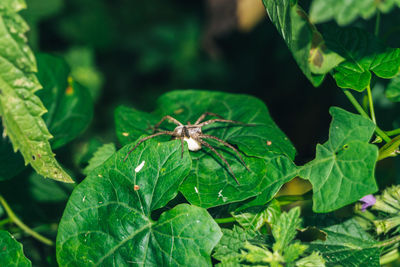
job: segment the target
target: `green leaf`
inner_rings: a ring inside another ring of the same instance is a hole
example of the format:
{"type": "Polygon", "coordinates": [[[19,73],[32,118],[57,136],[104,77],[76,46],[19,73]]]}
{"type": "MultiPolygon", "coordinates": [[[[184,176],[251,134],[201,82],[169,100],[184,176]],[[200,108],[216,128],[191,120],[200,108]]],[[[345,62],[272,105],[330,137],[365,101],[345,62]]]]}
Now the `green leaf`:
{"type": "Polygon", "coordinates": [[[83,171],[84,174],[87,175],[96,168],[102,164],[111,156],[116,152],[116,148],[114,144],[112,143],[108,143],[110,144],[105,144],[97,149],[97,150],[93,155],[93,157],[89,160],[89,164],[88,165],[83,171]]]}
{"type": "Polygon", "coordinates": [[[321,35],[313,24],[311,24],[306,13],[297,3],[297,1],[289,0],[263,0],[264,5],[268,13],[269,17],[288,46],[301,70],[314,86],[319,86],[322,82],[326,73],[343,61],[342,57],[327,48],[321,35]]]}
{"type": "Polygon", "coordinates": [[[389,84],[385,92],[385,95],[390,101],[395,102],[400,102],[400,75],[398,75],[392,79],[389,84]]]}
{"type": "Polygon", "coordinates": [[[310,9],[310,20],[314,23],[318,23],[325,22],[334,18],[340,26],[348,25],[359,17],[366,19],[370,18],[372,16],[377,12],[386,13],[392,10],[395,4],[395,0],[376,1],[374,0],[313,0],[310,9]]]}
{"type": "Polygon", "coordinates": [[[310,248],[314,250],[318,250],[326,260],[327,266],[347,266],[351,267],[366,266],[380,266],[379,260],[381,249],[375,245],[378,243],[368,234],[360,226],[354,219],[345,222],[345,223],[336,225],[323,229],[327,234],[327,241],[315,241],[310,244],[310,248]]]}
{"type": "Polygon", "coordinates": [[[43,117],[50,131],[54,137],[51,141],[53,148],[57,148],[62,146],[79,136],[88,126],[93,116],[93,103],[89,90],[69,78],[70,69],[63,59],[47,54],[37,54],[38,68],[38,78],[43,87],[37,94],[40,97],[48,111],[43,117]]]}
{"type": "MultiPolygon", "coordinates": [[[[163,95],[157,100],[158,108],[154,114],[150,114],[123,107],[118,107],[115,113],[117,135],[121,143],[125,144],[135,141],[143,134],[148,135],[152,133],[152,127],[165,115],[171,115],[183,123],[190,122],[194,123],[200,115],[206,112],[213,112],[225,118],[255,125],[245,125],[218,123],[207,125],[202,129],[206,134],[213,135],[229,143],[238,147],[250,172],[245,168],[234,152],[214,140],[205,139],[224,156],[231,166],[241,185],[238,186],[227,168],[225,163],[207,148],[203,148],[199,151],[190,153],[193,163],[192,170],[181,186],[180,190],[188,201],[192,204],[206,208],[243,200],[259,194],[263,195],[264,203],[270,200],[284,183],[296,176],[297,169],[292,160],[295,154],[295,149],[287,138],[272,120],[264,103],[254,97],[246,95],[237,95],[218,92],[185,90],[187,91],[174,91],[163,95]]],[[[172,130],[177,126],[163,122],[162,128],[172,130]]],[[[169,140],[169,136],[159,140],[169,140]]]]}
{"type": "Polygon", "coordinates": [[[223,235],[220,241],[217,245],[214,252],[213,257],[214,258],[222,262],[222,263],[232,261],[239,262],[242,256],[240,252],[246,242],[256,237],[257,233],[252,230],[246,230],[238,226],[234,225],[232,230],[223,228],[222,231],[223,235]]]}
{"type": "Polygon", "coordinates": [[[26,44],[26,40],[23,34],[28,30],[28,26],[20,16],[14,12],[24,7],[25,2],[19,1],[6,1],[4,6],[3,0],[0,9],[0,37],[1,35],[0,46],[4,49],[0,49],[0,113],[5,131],[3,132],[9,136],[15,151],[19,150],[22,154],[26,164],[30,164],[42,176],[65,182],[73,182],[72,180],[59,165],[55,158],[48,141],[52,136],[48,131],[44,122],[41,117],[46,111],[40,99],[33,93],[42,87],[33,73],[37,71],[35,59],[30,49],[26,44]]]}
{"type": "Polygon", "coordinates": [[[180,142],[176,141],[161,144],[151,140],[139,146],[124,163],[124,158],[133,145],[127,145],[113,155],[103,164],[90,173],[88,177],[74,190],[68,202],[60,223],[57,239],[57,259],[60,266],[86,266],[90,265],[105,266],[122,266],[136,264],[147,266],[211,266],[210,254],[212,249],[221,238],[221,231],[206,210],[198,207],[183,204],[163,213],[156,222],[151,217],[151,212],[164,206],[177,195],[179,186],[190,170],[191,162],[186,149],[182,160],[180,142]]]}
{"type": "Polygon", "coordinates": [[[0,230],[0,266],[17,267],[32,266],[31,262],[26,258],[23,252],[22,244],[17,241],[12,237],[10,233],[6,231],[0,230]]]}
{"type": "Polygon", "coordinates": [[[2,0],[0,4],[0,13],[10,13],[10,12],[14,13],[26,8],[26,4],[24,0],[2,0]]]}
{"type": "Polygon", "coordinates": [[[297,232],[296,229],[300,228],[302,220],[300,218],[300,207],[292,208],[289,212],[285,212],[281,214],[279,220],[277,220],[271,225],[272,230],[272,234],[275,240],[273,247],[273,251],[282,251],[287,248],[294,238],[297,232]]]}
{"type": "Polygon", "coordinates": [[[399,72],[400,64],[400,49],[387,47],[373,35],[359,28],[340,28],[334,25],[330,25],[323,28],[323,33],[328,47],[343,57],[345,61],[335,68],[333,76],[338,86],[342,88],[350,88],[358,91],[362,91],[370,84],[371,78],[371,71],[380,78],[392,78],[399,72]]]}
{"type": "Polygon", "coordinates": [[[256,231],[260,229],[264,225],[267,223],[271,224],[278,220],[281,213],[279,202],[273,199],[267,207],[263,206],[256,206],[252,207],[236,212],[232,212],[231,214],[240,225],[245,229],[250,229],[256,231]]]}
{"type": "Polygon", "coordinates": [[[374,131],[375,127],[374,123],[368,119],[362,117],[348,112],[336,107],[332,107],[329,112],[333,117],[329,133],[329,139],[326,143],[317,145],[316,156],[314,160],[304,165],[300,173],[301,177],[309,179],[313,186],[313,210],[316,212],[329,212],[354,202],[366,195],[374,193],[378,190],[374,176],[375,166],[378,155],[378,148],[374,145],[368,143],[374,131]]]}
{"type": "Polygon", "coordinates": [[[318,252],[313,252],[312,254],[308,256],[297,261],[296,262],[296,266],[299,267],[325,267],[325,261],[321,255],[320,256],[318,252]]]}

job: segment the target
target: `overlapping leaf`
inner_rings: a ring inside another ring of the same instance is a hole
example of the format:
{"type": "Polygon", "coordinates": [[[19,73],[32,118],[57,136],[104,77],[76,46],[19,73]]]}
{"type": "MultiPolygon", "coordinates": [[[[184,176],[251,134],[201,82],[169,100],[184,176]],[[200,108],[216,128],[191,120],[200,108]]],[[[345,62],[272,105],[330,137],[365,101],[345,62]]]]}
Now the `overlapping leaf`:
{"type": "Polygon", "coordinates": [[[95,153],[94,151],[93,157],[89,160],[88,165],[83,171],[83,173],[87,175],[93,170],[105,162],[109,157],[113,155],[116,151],[115,145],[112,143],[108,143],[110,144],[105,144],[97,149],[95,153]]]}
{"type": "Polygon", "coordinates": [[[276,27],[288,46],[300,68],[314,86],[319,86],[322,82],[326,73],[343,61],[342,57],[327,48],[321,35],[317,30],[314,25],[309,22],[307,14],[304,11],[297,3],[297,1],[289,0],[262,0],[268,13],[269,17],[276,27]]]}
{"type": "Polygon", "coordinates": [[[27,25],[24,21],[16,12],[25,7],[24,1],[3,1],[0,5],[0,36],[2,36],[0,43],[1,50],[0,51],[0,113],[5,131],[5,133],[11,140],[15,151],[19,150],[22,154],[25,160],[26,164],[30,164],[42,176],[65,182],[73,182],[72,180],[59,165],[53,154],[48,140],[52,137],[48,131],[44,122],[41,117],[46,111],[41,101],[34,93],[41,87],[34,74],[37,70],[34,56],[26,43],[25,33],[28,29],[27,25]]]}
{"type": "Polygon", "coordinates": [[[363,91],[370,83],[372,72],[379,77],[384,78],[391,78],[398,74],[400,66],[400,49],[387,47],[379,40],[371,34],[359,28],[340,28],[334,25],[330,25],[323,28],[324,37],[329,48],[345,58],[345,61],[335,68],[333,76],[338,86],[342,88],[350,88],[359,91],[363,91]]]}
{"type": "MultiPolygon", "coordinates": [[[[387,0],[383,1],[369,0],[313,0],[310,9],[310,20],[314,23],[319,23],[327,21],[333,19],[335,19],[338,24],[342,26],[349,24],[359,17],[366,19],[370,18],[372,16],[377,12],[387,13],[392,10],[396,3],[396,0],[387,0]]],[[[399,5],[400,2],[397,1],[399,5]]]]}
{"type": "Polygon", "coordinates": [[[32,266],[30,261],[26,258],[23,252],[22,244],[17,241],[12,237],[10,233],[6,231],[0,230],[0,266],[19,267],[32,266]]]}
{"type": "MultiPolygon", "coordinates": [[[[228,161],[241,185],[237,185],[223,161],[206,148],[190,153],[193,160],[192,170],[179,189],[192,204],[204,207],[210,207],[246,199],[256,195],[262,194],[264,203],[271,199],[283,184],[296,176],[297,169],[292,160],[295,153],[295,149],[287,138],[275,124],[270,116],[266,107],[259,99],[246,95],[235,95],[217,92],[186,90],[188,91],[176,91],[165,94],[158,101],[158,108],[154,114],[150,114],[122,107],[118,108],[115,113],[117,134],[121,143],[125,144],[135,141],[140,135],[145,134],[149,135],[152,131],[152,126],[158,122],[163,115],[171,115],[183,123],[190,122],[194,123],[203,112],[214,112],[226,118],[254,125],[245,125],[218,123],[207,125],[203,129],[206,134],[213,135],[237,146],[242,154],[250,172],[242,164],[235,153],[221,144],[208,139],[206,141],[216,148],[228,161]]],[[[165,123],[162,127],[173,130],[176,125],[165,123]]]]}
{"type": "Polygon", "coordinates": [[[182,160],[180,142],[157,143],[153,140],[139,146],[135,152],[131,154],[126,162],[122,161],[133,145],[127,145],[112,156],[102,165],[97,168],[75,189],[70,198],[60,224],[57,239],[57,259],[60,266],[125,266],[130,265],[153,266],[211,266],[210,254],[212,249],[221,238],[221,231],[206,210],[198,207],[183,204],[163,213],[157,221],[152,221],[151,212],[164,206],[177,195],[179,185],[190,170],[191,162],[186,149],[182,160]]]}
{"type": "Polygon", "coordinates": [[[366,266],[380,266],[379,260],[381,249],[377,246],[377,242],[367,233],[362,228],[355,220],[349,220],[342,224],[334,225],[322,230],[327,233],[327,237],[326,241],[315,241],[310,244],[310,248],[316,250],[320,251],[325,260],[326,260],[327,266],[347,266],[351,267],[366,266]]]}
{"type": "Polygon", "coordinates": [[[312,161],[303,166],[300,176],[310,180],[313,186],[313,210],[317,212],[327,212],[332,211],[356,201],[367,194],[375,193],[378,189],[374,176],[375,165],[378,155],[378,148],[374,145],[368,143],[374,131],[375,127],[373,122],[358,115],[350,113],[339,108],[334,107],[329,110],[333,118],[330,128],[329,139],[326,143],[317,145],[316,154],[316,158],[312,161]]]}
{"type": "Polygon", "coordinates": [[[57,148],[62,146],[79,136],[88,126],[93,116],[93,101],[88,89],[73,81],[69,78],[70,70],[68,66],[63,59],[47,54],[37,54],[38,68],[38,78],[43,87],[37,94],[40,97],[48,111],[43,117],[50,131],[54,137],[51,141],[53,148],[57,148]]]}

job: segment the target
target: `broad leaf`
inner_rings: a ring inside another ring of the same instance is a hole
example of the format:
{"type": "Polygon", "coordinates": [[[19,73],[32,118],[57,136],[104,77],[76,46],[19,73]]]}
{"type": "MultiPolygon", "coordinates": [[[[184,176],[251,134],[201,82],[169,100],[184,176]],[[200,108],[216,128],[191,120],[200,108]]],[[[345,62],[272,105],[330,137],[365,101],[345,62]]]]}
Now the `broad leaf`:
{"type": "Polygon", "coordinates": [[[113,155],[116,151],[115,145],[112,143],[108,143],[110,144],[105,144],[97,149],[95,153],[94,151],[93,157],[89,160],[89,164],[88,165],[83,171],[83,173],[87,175],[93,170],[105,162],[109,157],[113,155]]]}
{"type": "Polygon", "coordinates": [[[37,71],[35,59],[31,51],[27,45],[24,35],[28,28],[24,20],[16,13],[26,5],[23,1],[2,1],[0,8],[0,37],[1,35],[0,46],[5,49],[0,49],[0,113],[5,131],[4,132],[11,140],[15,151],[19,150],[22,154],[26,164],[30,164],[42,176],[65,182],[73,182],[72,180],[59,165],[55,158],[48,141],[52,136],[48,131],[44,122],[41,117],[46,111],[40,99],[33,93],[42,87],[33,73],[37,71]]]}
{"type": "Polygon", "coordinates": [[[391,101],[396,102],[400,102],[400,75],[398,75],[392,79],[389,84],[385,92],[385,96],[391,101]]]}
{"type": "MultiPolygon", "coordinates": [[[[190,153],[193,163],[192,170],[179,189],[190,203],[203,207],[210,207],[243,200],[259,194],[263,195],[264,203],[270,200],[283,184],[296,176],[297,169],[292,160],[296,151],[288,139],[274,123],[264,103],[253,97],[246,95],[238,95],[216,92],[187,90],[170,92],[160,97],[158,101],[158,108],[154,114],[150,114],[122,107],[118,108],[115,113],[117,134],[121,143],[126,144],[137,140],[140,135],[144,134],[148,135],[152,133],[152,127],[165,115],[171,115],[183,123],[195,122],[199,116],[205,112],[212,112],[220,115],[225,118],[242,122],[253,125],[218,123],[208,125],[203,128],[204,133],[215,136],[237,146],[250,172],[243,165],[234,151],[211,139],[204,139],[226,158],[241,185],[237,185],[225,163],[205,146],[199,151],[190,153]]],[[[177,126],[163,122],[162,128],[172,130],[177,126]]],[[[162,140],[167,140],[171,137],[167,137],[162,140]]]]}
{"type": "Polygon", "coordinates": [[[354,202],[366,195],[374,193],[378,190],[374,176],[375,165],[378,155],[378,148],[374,145],[368,143],[374,131],[375,127],[373,122],[358,115],[353,114],[336,107],[330,108],[330,113],[333,117],[329,133],[329,139],[326,143],[317,145],[316,156],[314,160],[304,165],[301,171],[301,177],[309,179],[313,186],[313,210],[316,212],[329,212],[354,202]]]}
{"type": "Polygon", "coordinates": [[[347,266],[351,267],[366,266],[380,266],[379,260],[381,249],[377,246],[377,242],[367,233],[362,228],[355,220],[349,220],[344,223],[336,225],[323,229],[327,234],[327,241],[315,241],[310,244],[310,248],[313,250],[318,250],[326,260],[327,266],[347,266]]]}
{"type": "Polygon", "coordinates": [[[37,54],[38,68],[38,78],[43,87],[37,94],[40,97],[48,111],[43,117],[50,131],[54,137],[51,141],[53,148],[57,148],[62,146],[79,136],[88,126],[93,116],[93,101],[88,89],[75,82],[69,77],[70,69],[63,59],[47,54],[37,54]]]}
{"type": "Polygon", "coordinates": [[[211,266],[210,254],[212,249],[221,238],[221,231],[206,210],[198,207],[183,204],[163,213],[156,222],[151,217],[151,212],[164,206],[177,195],[179,185],[190,170],[191,162],[186,149],[182,160],[180,142],[158,143],[150,140],[136,149],[124,163],[124,158],[133,145],[127,145],[113,155],[103,164],[90,173],[86,179],[76,187],[70,198],[60,223],[57,239],[57,259],[60,266],[86,266],[90,265],[105,266],[123,266],[130,265],[153,266],[211,266]]]}
{"type": "Polygon", "coordinates": [[[335,68],[333,76],[338,86],[342,88],[350,88],[358,91],[362,91],[370,84],[371,78],[371,71],[375,73],[378,77],[385,78],[392,78],[399,72],[400,62],[400,49],[387,47],[373,35],[359,28],[340,28],[334,25],[330,25],[323,28],[323,33],[328,47],[343,57],[345,61],[335,68]]]}
{"type": "Polygon", "coordinates": [[[302,71],[314,86],[319,86],[322,82],[326,73],[339,64],[343,59],[337,54],[331,51],[326,47],[325,42],[315,26],[309,22],[307,14],[304,11],[297,3],[297,1],[289,0],[262,0],[270,18],[285,41],[294,58],[302,71]]]}
{"type": "Polygon", "coordinates": [[[6,231],[0,230],[0,266],[17,267],[32,266],[31,262],[26,258],[23,252],[22,244],[17,241],[12,237],[10,233],[6,231]]]}
{"type": "Polygon", "coordinates": [[[377,12],[387,13],[392,10],[395,5],[396,0],[387,0],[383,1],[369,0],[313,0],[310,9],[310,20],[314,23],[318,23],[325,22],[334,18],[338,24],[342,26],[349,24],[359,17],[366,19],[370,18],[372,16],[377,12]]]}

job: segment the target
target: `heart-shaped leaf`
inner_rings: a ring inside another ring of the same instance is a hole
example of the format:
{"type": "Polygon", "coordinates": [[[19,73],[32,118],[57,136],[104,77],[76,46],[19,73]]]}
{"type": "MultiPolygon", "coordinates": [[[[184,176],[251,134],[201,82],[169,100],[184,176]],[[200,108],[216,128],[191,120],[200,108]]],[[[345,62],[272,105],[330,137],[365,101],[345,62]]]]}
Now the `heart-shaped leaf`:
{"type": "Polygon", "coordinates": [[[303,166],[300,172],[301,176],[310,180],[313,186],[313,210],[316,212],[329,212],[354,202],[366,195],[374,193],[378,190],[374,176],[375,165],[378,157],[378,148],[374,145],[368,143],[375,129],[375,124],[371,121],[359,115],[353,114],[336,107],[334,107],[329,110],[333,118],[330,128],[329,136],[329,140],[322,145],[318,144],[315,159],[303,166]]]}
{"type": "Polygon", "coordinates": [[[131,265],[154,266],[211,266],[210,254],[212,249],[221,238],[221,231],[206,210],[198,207],[183,204],[163,213],[157,221],[152,221],[151,212],[164,206],[177,195],[179,185],[190,170],[191,162],[187,150],[181,159],[181,147],[178,141],[160,143],[150,140],[136,149],[124,163],[124,158],[133,145],[127,145],[109,158],[104,164],[93,170],[87,178],[73,191],[61,220],[57,238],[57,259],[60,266],[86,266],[90,265],[105,266],[124,266],[131,265]]]}
{"type": "MultiPolygon", "coordinates": [[[[135,141],[141,134],[152,134],[152,128],[164,115],[171,115],[183,123],[190,122],[194,123],[200,115],[206,112],[213,112],[227,119],[239,121],[248,125],[220,123],[210,124],[203,128],[204,133],[215,136],[229,143],[238,147],[250,172],[245,168],[234,151],[211,139],[203,139],[215,148],[227,160],[241,185],[237,185],[225,163],[209,149],[205,147],[199,151],[190,153],[193,161],[192,170],[181,186],[180,190],[190,203],[203,207],[210,207],[243,200],[259,194],[263,194],[263,204],[271,199],[283,184],[296,176],[297,169],[292,160],[295,154],[295,149],[287,138],[272,120],[264,103],[254,97],[246,95],[239,95],[217,92],[187,90],[170,92],[160,97],[158,101],[158,109],[152,114],[146,113],[123,107],[118,108],[115,113],[117,134],[121,143],[125,144],[135,141]]],[[[165,123],[162,127],[170,130],[174,129],[176,125],[165,123]]]]}
{"type": "Polygon", "coordinates": [[[79,136],[88,126],[93,116],[93,102],[89,90],[69,78],[70,70],[68,66],[63,59],[47,54],[37,54],[38,70],[38,78],[43,87],[37,94],[40,97],[48,111],[43,117],[48,127],[54,138],[50,140],[54,149],[62,146],[79,136]]]}
{"type": "Polygon", "coordinates": [[[0,266],[19,267],[32,266],[30,261],[26,258],[23,252],[22,244],[17,241],[12,237],[10,233],[6,231],[0,230],[0,266]]]}
{"type": "Polygon", "coordinates": [[[263,0],[264,5],[268,13],[270,19],[274,24],[292,53],[294,58],[306,77],[311,81],[314,86],[319,86],[322,82],[326,73],[343,61],[342,57],[328,49],[321,35],[313,24],[311,24],[306,13],[297,3],[297,1],[289,0],[263,0]]]}
{"type": "Polygon", "coordinates": [[[387,47],[379,40],[376,37],[362,29],[356,28],[340,28],[333,25],[323,27],[323,33],[327,46],[332,50],[344,57],[345,61],[335,68],[333,76],[338,86],[342,88],[349,88],[359,91],[363,91],[370,83],[372,70],[378,77],[385,78],[392,78],[399,72],[400,62],[400,49],[387,47]]]}

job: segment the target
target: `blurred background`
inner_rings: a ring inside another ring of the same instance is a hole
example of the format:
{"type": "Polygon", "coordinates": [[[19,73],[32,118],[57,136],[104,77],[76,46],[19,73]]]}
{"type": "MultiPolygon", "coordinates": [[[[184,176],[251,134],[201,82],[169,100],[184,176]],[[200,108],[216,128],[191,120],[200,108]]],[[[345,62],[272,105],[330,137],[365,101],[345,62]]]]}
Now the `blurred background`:
{"type": "Polygon", "coordinates": [[[205,89],[249,94],[259,97],[266,103],[276,122],[292,141],[299,152],[298,163],[304,163],[314,156],[315,143],[325,140],[330,119],[328,112],[329,105],[337,104],[342,96],[330,78],[319,88],[313,88],[297,66],[284,42],[268,18],[261,0],[208,0],[196,1],[174,0],[152,0],[142,1],[120,0],[27,0],[28,8],[22,14],[31,27],[28,37],[34,51],[53,53],[63,56],[71,66],[73,78],[90,89],[96,105],[92,124],[86,135],[99,137],[108,141],[115,141],[113,112],[117,105],[123,104],[151,112],[159,95],[174,89],[205,89]]]}

